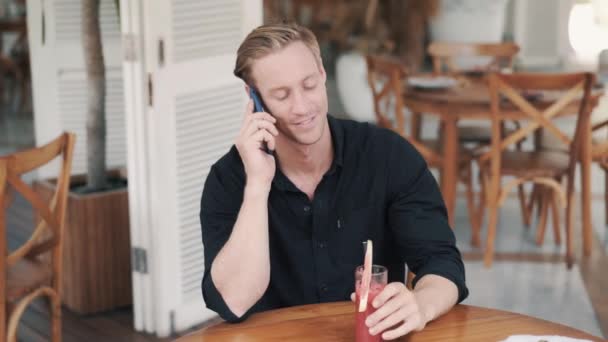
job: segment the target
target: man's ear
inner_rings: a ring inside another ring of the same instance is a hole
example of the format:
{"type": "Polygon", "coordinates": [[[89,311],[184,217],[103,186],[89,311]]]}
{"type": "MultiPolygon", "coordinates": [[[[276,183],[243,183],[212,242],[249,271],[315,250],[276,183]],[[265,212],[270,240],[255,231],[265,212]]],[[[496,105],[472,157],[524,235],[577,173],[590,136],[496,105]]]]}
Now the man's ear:
{"type": "Polygon", "coordinates": [[[323,83],[325,84],[326,82],[327,77],[326,72],[323,65],[322,61],[320,61],[319,64],[319,71],[321,75],[323,83]]]}

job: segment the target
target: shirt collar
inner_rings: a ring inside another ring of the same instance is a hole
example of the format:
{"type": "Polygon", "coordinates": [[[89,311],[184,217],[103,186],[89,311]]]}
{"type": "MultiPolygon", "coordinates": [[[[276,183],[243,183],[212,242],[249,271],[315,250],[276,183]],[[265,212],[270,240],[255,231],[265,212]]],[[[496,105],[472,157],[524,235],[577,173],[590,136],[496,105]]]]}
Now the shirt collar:
{"type": "Polygon", "coordinates": [[[334,157],[330,168],[327,174],[330,174],[334,172],[338,166],[343,168],[344,142],[344,129],[340,121],[328,114],[328,121],[332,139],[334,151],[334,157]]]}
{"type": "MultiPolygon", "coordinates": [[[[334,152],[334,156],[332,164],[326,174],[330,175],[334,173],[338,167],[343,168],[344,139],[344,129],[339,121],[328,113],[327,118],[332,140],[334,152]]],[[[273,180],[273,184],[280,190],[289,190],[298,191],[295,186],[281,171],[277,165],[276,171],[273,180]]]]}

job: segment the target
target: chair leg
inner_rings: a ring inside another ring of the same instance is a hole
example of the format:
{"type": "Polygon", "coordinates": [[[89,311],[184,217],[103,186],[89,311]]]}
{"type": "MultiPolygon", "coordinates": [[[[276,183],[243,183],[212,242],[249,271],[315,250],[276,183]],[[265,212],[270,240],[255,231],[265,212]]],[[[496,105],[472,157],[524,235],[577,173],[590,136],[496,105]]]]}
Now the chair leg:
{"type": "Polygon", "coordinates": [[[561,238],[560,219],[561,221],[560,214],[560,204],[558,198],[558,194],[552,191],[551,194],[551,203],[550,203],[552,211],[552,221],[555,243],[557,246],[561,245],[561,238]]]}
{"type": "Polygon", "coordinates": [[[575,200],[573,191],[567,194],[566,220],[566,258],[567,268],[570,269],[572,268],[574,262],[573,243],[573,230],[574,212],[575,200]]]}
{"type": "Polygon", "coordinates": [[[61,342],[61,335],[60,316],[55,315],[56,310],[61,310],[60,302],[60,298],[57,293],[53,291],[50,287],[43,287],[36,290],[20,300],[16,303],[13,310],[11,310],[10,316],[8,321],[6,342],[17,342],[17,332],[19,323],[22,316],[27,307],[31,304],[32,301],[39,297],[45,296],[46,297],[53,297],[53,310],[51,313],[53,317],[52,326],[52,342],[61,342]]]}
{"type": "Polygon", "coordinates": [[[61,300],[58,295],[54,295],[49,298],[49,307],[51,315],[51,331],[52,337],[51,342],[61,342],[62,338],[62,319],[61,304],[61,300]]]}
{"type": "Polygon", "coordinates": [[[476,215],[475,198],[472,181],[472,175],[471,164],[467,165],[465,173],[466,173],[464,181],[465,181],[466,190],[467,208],[470,222],[471,226],[471,245],[475,247],[479,247],[480,243],[479,230],[480,232],[480,223],[477,219],[476,215]]]}
{"type": "Polygon", "coordinates": [[[540,217],[538,222],[537,229],[536,244],[539,246],[543,245],[546,226],[549,203],[551,199],[549,193],[550,195],[550,190],[541,188],[539,191],[541,192],[540,199],[541,197],[540,206],[540,217]]]}
{"type": "MultiPolygon", "coordinates": [[[[531,222],[532,213],[534,210],[534,205],[538,196],[539,192],[539,187],[535,184],[533,184],[532,192],[531,192],[528,203],[526,206],[526,213],[527,217],[528,225],[525,225],[525,228],[528,229],[531,222]]],[[[524,220],[526,220],[526,217],[524,217],[524,220]]]]}
{"type": "Polygon", "coordinates": [[[523,223],[527,228],[529,228],[531,216],[526,204],[526,198],[525,194],[524,187],[523,185],[519,185],[518,188],[518,195],[520,204],[520,208],[522,213],[523,223]]]}
{"type": "Polygon", "coordinates": [[[417,140],[421,139],[420,138],[421,125],[422,121],[422,116],[420,113],[412,112],[411,115],[411,131],[412,137],[413,137],[417,140]]]}
{"type": "Polygon", "coordinates": [[[0,304],[0,339],[4,340],[6,337],[6,324],[8,313],[8,312],[5,305],[3,301],[0,304]]]}
{"type": "Polygon", "coordinates": [[[544,199],[543,196],[543,187],[541,186],[537,186],[539,187],[539,191],[537,194],[536,201],[535,205],[536,205],[538,209],[537,212],[537,218],[541,219],[540,218],[542,215],[542,211],[539,209],[542,207],[542,203],[544,199]]]}
{"type": "Polygon", "coordinates": [[[493,262],[495,244],[497,223],[498,221],[498,209],[496,204],[492,203],[488,208],[488,233],[486,243],[486,248],[484,254],[484,265],[487,267],[491,267],[493,262]]]}
{"type": "Polygon", "coordinates": [[[481,188],[480,193],[479,199],[475,214],[476,220],[478,224],[478,233],[479,235],[483,224],[483,220],[485,215],[485,210],[488,202],[487,201],[488,196],[487,195],[487,185],[484,180],[482,175],[480,172],[479,179],[479,183],[481,188]]]}
{"type": "Polygon", "coordinates": [[[488,221],[487,225],[488,229],[486,242],[486,246],[484,254],[484,263],[485,267],[491,267],[493,262],[498,216],[498,194],[496,193],[498,189],[493,189],[491,177],[486,174],[484,178],[485,195],[484,197],[485,207],[488,211],[488,221]]]}

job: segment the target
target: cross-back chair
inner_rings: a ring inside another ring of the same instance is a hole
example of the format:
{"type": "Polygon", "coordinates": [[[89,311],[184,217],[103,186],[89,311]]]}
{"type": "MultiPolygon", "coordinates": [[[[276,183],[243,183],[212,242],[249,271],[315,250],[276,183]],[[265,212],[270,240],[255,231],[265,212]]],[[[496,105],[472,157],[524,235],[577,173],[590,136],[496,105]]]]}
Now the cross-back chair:
{"type": "Polygon", "coordinates": [[[51,333],[52,341],[56,342],[61,340],[61,292],[62,270],[62,244],[72,159],[76,135],[69,133],[64,133],[59,137],[44,146],[0,157],[0,278],[0,338],[15,342],[19,321],[28,305],[37,298],[46,297],[49,301],[51,316],[51,333]],[[9,253],[6,242],[7,231],[6,222],[6,212],[13,193],[17,193],[32,205],[35,215],[41,218],[40,222],[35,228],[27,241],[9,253]],[[22,178],[23,174],[33,171],[47,164],[59,156],[61,158],[60,171],[54,195],[48,204],[22,178]]]}
{"type": "MultiPolygon", "coordinates": [[[[573,241],[574,175],[575,167],[580,155],[580,148],[584,129],[588,126],[591,107],[589,103],[591,87],[594,81],[593,75],[589,73],[557,74],[503,74],[495,73],[488,76],[491,100],[492,120],[492,142],[489,150],[476,158],[479,163],[485,200],[485,208],[488,212],[488,230],[484,260],[486,266],[491,266],[493,259],[499,208],[503,203],[511,190],[526,183],[533,183],[546,198],[543,205],[548,205],[550,198],[554,200],[554,216],[559,217],[558,207],[566,208],[566,266],[571,267],[574,261],[573,241]],[[551,150],[537,150],[531,151],[513,150],[509,148],[541,129],[547,131],[568,147],[567,151],[551,150]],[[564,132],[554,122],[557,117],[567,114],[564,110],[575,101],[580,101],[576,122],[575,134],[571,136],[564,132]],[[537,101],[526,98],[521,91],[551,92],[560,94],[556,98],[537,101]],[[526,121],[520,128],[506,135],[500,134],[501,123],[506,120],[526,121]],[[513,176],[509,182],[502,184],[502,176],[513,176]],[[562,185],[562,179],[566,177],[566,187],[562,185]]],[[[556,227],[556,238],[559,239],[559,227],[556,227]]]]}

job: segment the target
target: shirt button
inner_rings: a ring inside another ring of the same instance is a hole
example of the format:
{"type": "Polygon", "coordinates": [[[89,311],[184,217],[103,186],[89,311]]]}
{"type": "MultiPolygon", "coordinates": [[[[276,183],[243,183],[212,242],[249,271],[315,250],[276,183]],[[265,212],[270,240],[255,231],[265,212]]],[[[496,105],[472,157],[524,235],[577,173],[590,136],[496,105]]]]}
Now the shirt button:
{"type": "Polygon", "coordinates": [[[318,242],[317,244],[318,248],[322,249],[326,247],[326,243],[324,242],[318,242]]]}
{"type": "Polygon", "coordinates": [[[303,210],[307,213],[310,212],[311,208],[310,206],[304,206],[303,210]]]}

